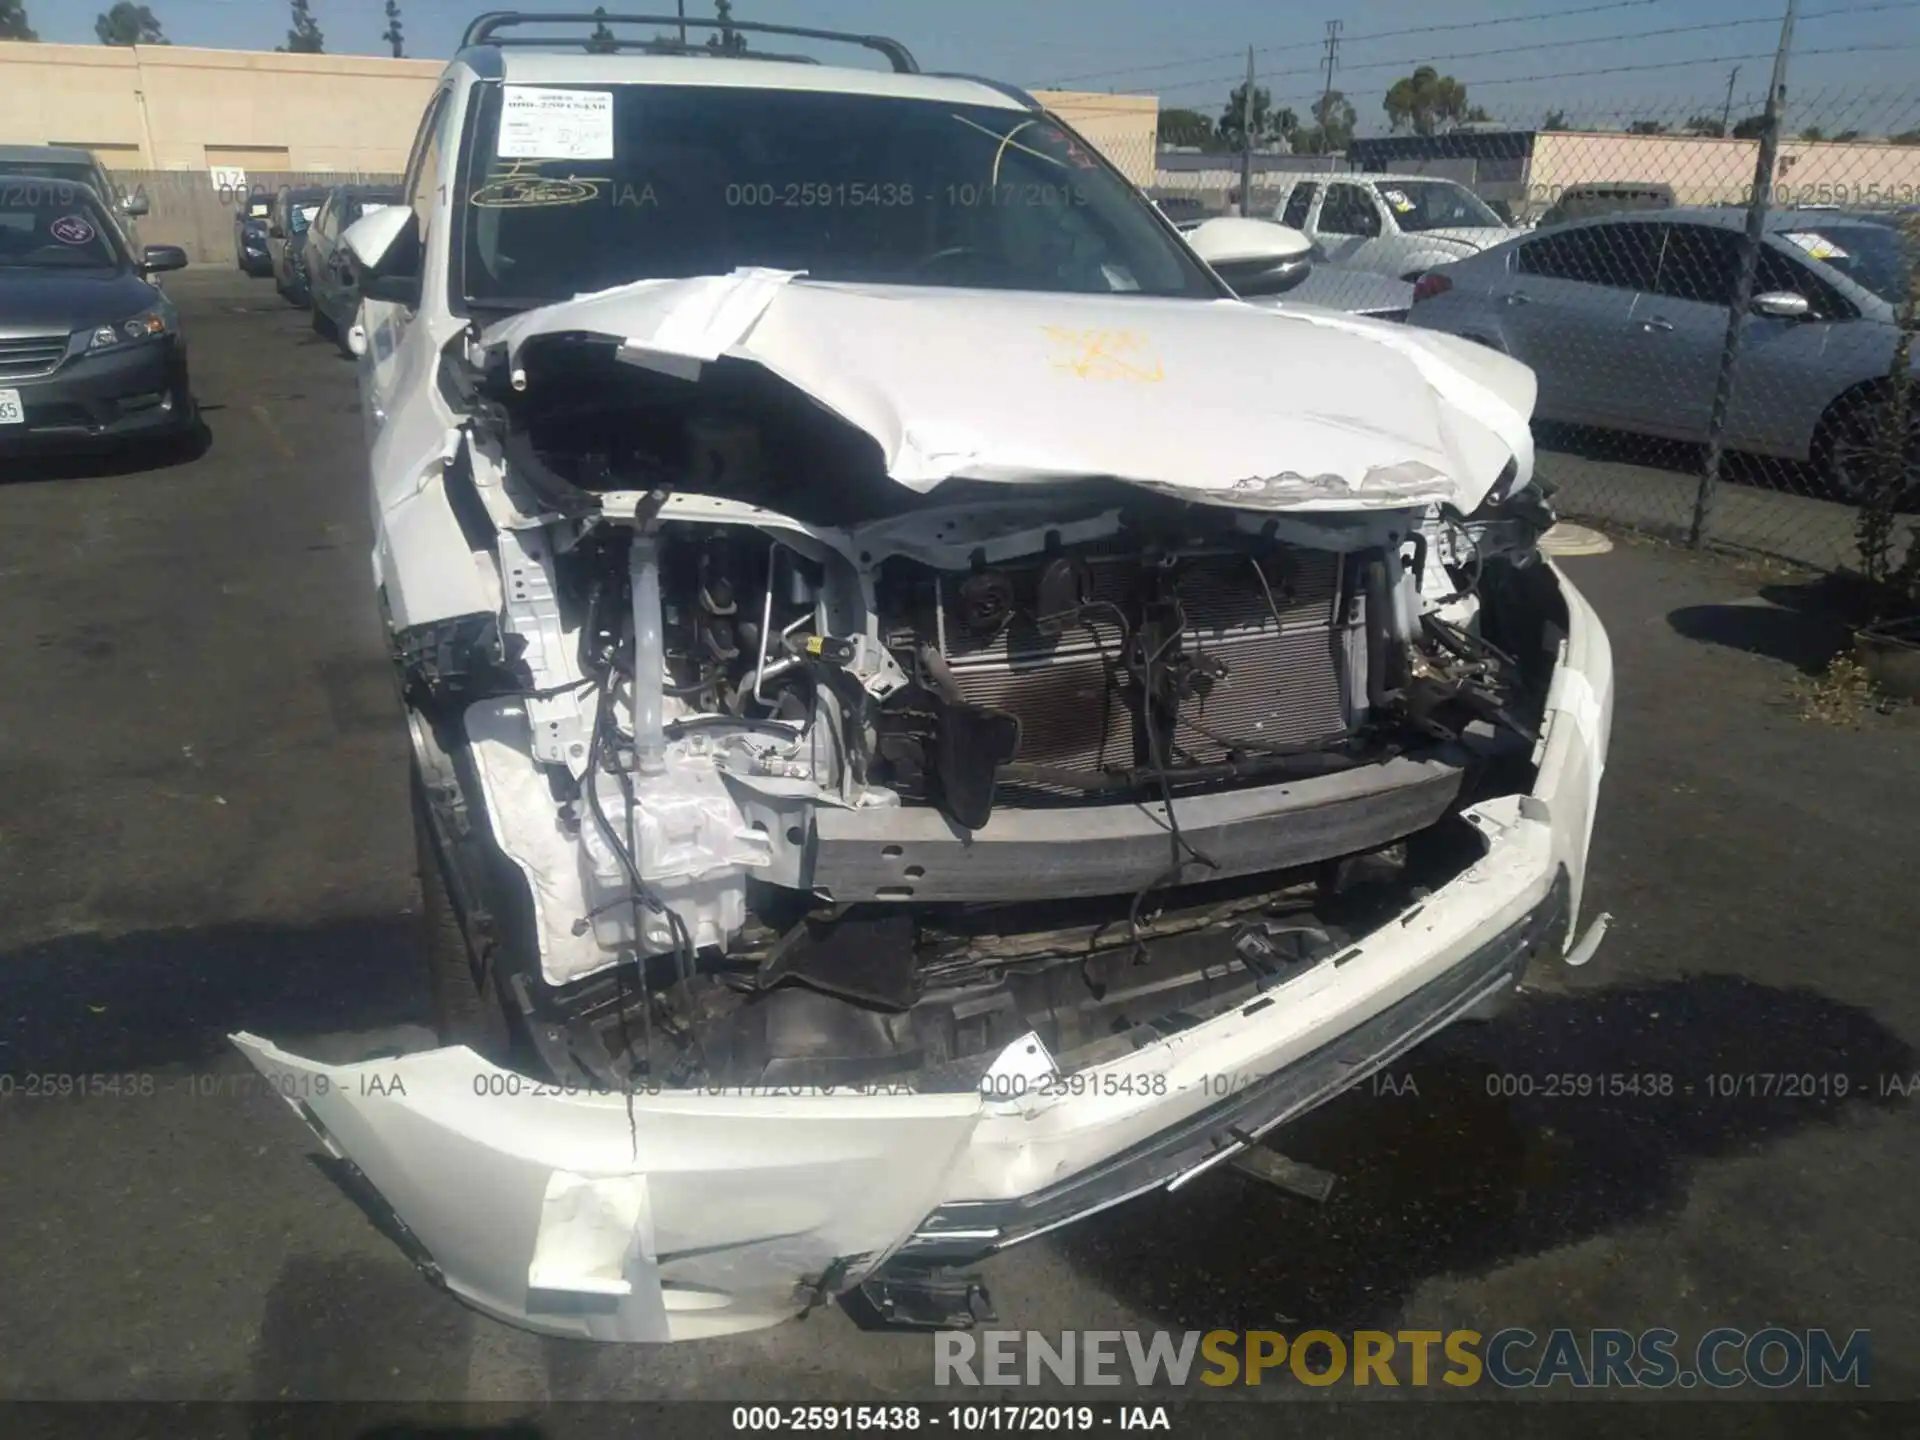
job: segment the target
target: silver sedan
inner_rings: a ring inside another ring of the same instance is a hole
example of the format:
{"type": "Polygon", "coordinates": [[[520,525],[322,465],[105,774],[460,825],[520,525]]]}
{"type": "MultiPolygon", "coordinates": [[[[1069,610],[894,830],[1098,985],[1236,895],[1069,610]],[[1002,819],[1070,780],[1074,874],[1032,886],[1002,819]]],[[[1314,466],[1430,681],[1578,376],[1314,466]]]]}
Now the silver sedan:
{"type": "MultiPolygon", "coordinates": [[[[1539,379],[1536,419],[1596,426],[1694,442],[1705,441],[1734,292],[1745,213],[1737,209],[1673,209],[1605,217],[1541,230],[1429,273],[1418,283],[1407,324],[1451,332],[1504,351],[1533,367],[1539,379]]],[[[1873,484],[1868,456],[1877,435],[1889,434],[1894,403],[1891,379],[1913,262],[1892,219],[1832,212],[1781,212],[1768,218],[1727,417],[1730,448],[1813,463],[1836,498],[1858,502],[1873,484]]],[[[1910,406],[1906,484],[1914,485],[1920,448],[1920,406],[1910,406]]]]}

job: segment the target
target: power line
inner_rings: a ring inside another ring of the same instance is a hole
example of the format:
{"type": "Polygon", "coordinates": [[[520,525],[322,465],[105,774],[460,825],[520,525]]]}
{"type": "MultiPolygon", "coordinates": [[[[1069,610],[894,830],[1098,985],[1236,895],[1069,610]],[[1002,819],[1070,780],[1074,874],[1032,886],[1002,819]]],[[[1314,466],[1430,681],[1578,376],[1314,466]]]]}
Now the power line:
{"type": "MultiPolygon", "coordinates": [[[[1777,17],[1757,17],[1748,19],[1713,22],[1556,42],[1556,49],[1657,38],[1687,33],[1700,33],[1763,24],[1778,24],[1777,17]]],[[[1442,61],[1537,52],[1539,45],[1499,47],[1475,52],[1461,52],[1342,66],[1348,72],[1401,68],[1442,61]]],[[[1845,6],[1810,12],[1800,17],[1802,21],[1834,15],[1857,15],[1914,8],[1920,0],[1880,0],[1876,4],[1845,6]]],[[[1710,63],[1700,60],[1617,67],[1596,71],[1576,71],[1569,74],[1614,73],[1626,70],[1675,68],[1679,65],[1710,63]]],[[[1218,76],[1177,82],[1163,88],[1171,90],[1218,86],[1223,80],[1218,76]]],[[[1319,73],[1321,66],[1267,72],[1264,78],[1275,79],[1319,73]]],[[[1862,45],[1853,50],[1898,49],[1902,46],[1862,45]]],[[[1798,50],[1797,54],[1844,53],[1848,50],[1798,50]]],[[[1727,59],[1770,58],[1771,52],[1758,56],[1721,57],[1727,59]]],[[[1504,81],[1462,81],[1466,84],[1508,83],[1504,81]]]]}
{"type": "MultiPolygon", "coordinates": [[[[1773,59],[1774,51],[1751,54],[1705,57],[1694,60],[1640,64],[1496,79],[1462,81],[1463,85],[1482,87],[1588,76],[1725,64],[1758,59],[1773,59]]],[[[1893,45],[1878,44],[1793,50],[1793,57],[1852,53],[1920,50],[1920,43],[1893,45]]]]}
{"type": "MultiPolygon", "coordinates": [[[[1344,37],[1343,43],[1353,44],[1380,39],[1517,24],[1646,6],[1662,0],[1608,0],[1608,3],[1522,15],[1430,26],[1405,28],[1344,37]]],[[[1062,86],[1078,81],[1120,75],[1154,73],[1186,66],[1240,58],[1241,52],[1236,51],[1139,66],[1125,67],[1058,77],[1052,84],[1062,86]]],[[[1317,40],[1256,48],[1256,54],[1276,54],[1319,48],[1325,41],[1317,40]]]]}
{"type": "MultiPolygon", "coordinates": [[[[1556,48],[1623,42],[1760,25],[1778,26],[1778,17],[1768,16],[1748,19],[1701,23],[1558,42],[1556,48]]],[[[1486,50],[1404,58],[1346,66],[1347,71],[1391,69],[1436,62],[1534,52],[1539,46],[1509,46],[1486,50]]],[[[1882,0],[1882,3],[1812,12],[1798,18],[1805,20],[1833,14],[1853,15],[1912,8],[1919,0],[1882,0]]],[[[1316,68],[1269,72],[1274,77],[1293,74],[1319,73],[1316,68]]]]}

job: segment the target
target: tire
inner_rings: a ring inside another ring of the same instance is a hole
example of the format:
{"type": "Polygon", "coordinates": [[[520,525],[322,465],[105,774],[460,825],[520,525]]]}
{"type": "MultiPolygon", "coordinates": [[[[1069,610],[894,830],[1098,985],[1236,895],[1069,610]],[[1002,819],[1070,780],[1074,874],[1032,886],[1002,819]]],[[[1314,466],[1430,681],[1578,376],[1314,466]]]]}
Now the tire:
{"type": "MultiPolygon", "coordinates": [[[[1868,464],[1876,438],[1890,432],[1892,401],[1888,396],[1867,394],[1841,398],[1823,418],[1813,446],[1813,460],[1821,482],[1832,499],[1855,507],[1869,499],[1874,475],[1868,464]]],[[[1896,507],[1913,503],[1920,495],[1920,387],[1909,393],[1908,431],[1896,507]]]]}
{"type": "Polygon", "coordinates": [[[420,918],[422,952],[426,960],[435,1029],[443,1045],[464,1045],[497,1064],[509,1064],[514,1047],[503,1001],[496,984],[494,967],[482,963],[474,954],[450,894],[423,782],[416,767],[411,773],[412,806],[422,903],[420,918]]]}
{"type": "Polygon", "coordinates": [[[309,307],[312,331],[324,338],[338,343],[339,339],[337,328],[331,320],[320,308],[316,302],[309,307]]]}

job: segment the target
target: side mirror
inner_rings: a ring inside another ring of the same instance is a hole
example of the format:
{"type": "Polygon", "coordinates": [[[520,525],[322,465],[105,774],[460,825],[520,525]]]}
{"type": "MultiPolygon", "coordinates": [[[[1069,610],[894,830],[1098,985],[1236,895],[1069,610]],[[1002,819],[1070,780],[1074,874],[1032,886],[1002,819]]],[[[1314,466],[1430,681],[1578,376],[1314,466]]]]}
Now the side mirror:
{"type": "Polygon", "coordinates": [[[150,214],[150,200],[143,191],[137,191],[133,194],[123,197],[121,201],[123,212],[130,217],[137,218],[150,214]]]}
{"type": "Polygon", "coordinates": [[[1192,249],[1241,297],[1281,293],[1299,283],[1312,269],[1312,246],[1300,231],[1274,222],[1242,217],[1220,217],[1204,221],[1183,233],[1192,249]]]}
{"type": "Polygon", "coordinates": [[[410,205],[401,204],[367,213],[350,225],[341,236],[341,243],[352,261],[363,297],[416,309],[421,300],[420,255],[421,248],[417,218],[410,205]]]}
{"type": "Polygon", "coordinates": [[[1751,307],[1754,313],[1768,317],[1795,320],[1808,318],[1812,312],[1812,305],[1802,294],[1786,291],[1763,292],[1752,298],[1751,307]]]}
{"type": "Polygon", "coordinates": [[[410,206],[398,205],[363,215],[344,231],[342,240],[358,264],[370,274],[392,269],[408,257],[405,252],[418,246],[418,229],[415,214],[410,206]]]}
{"type": "Polygon", "coordinates": [[[287,238],[286,232],[283,226],[276,222],[269,222],[268,233],[270,238],[283,240],[287,238]]]}
{"type": "Polygon", "coordinates": [[[368,349],[368,336],[364,326],[357,322],[349,327],[346,336],[346,346],[356,358],[364,356],[368,349]]]}
{"type": "Polygon", "coordinates": [[[144,248],[139,268],[146,274],[184,269],[188,264],[188,256],[182,247],[171,245],[149,245],[144,248]]]}

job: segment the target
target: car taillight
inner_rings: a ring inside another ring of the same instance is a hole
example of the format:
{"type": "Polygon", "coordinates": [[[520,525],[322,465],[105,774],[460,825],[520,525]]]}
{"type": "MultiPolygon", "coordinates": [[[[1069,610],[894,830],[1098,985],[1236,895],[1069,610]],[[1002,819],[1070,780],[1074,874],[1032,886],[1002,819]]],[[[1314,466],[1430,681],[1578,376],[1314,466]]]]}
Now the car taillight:
{"type": "Polygon", "coordinates": [[[1415,283],[1412,298],[1415,303],[1434,298],[1451,290],[1453,284],[1446,276],[1437,272],[1428,272],[1420,277],[1415,283]]]}

